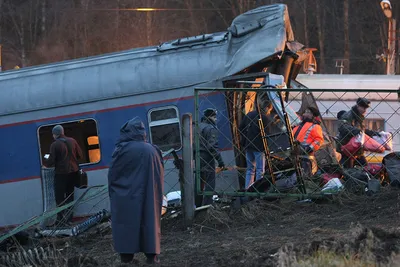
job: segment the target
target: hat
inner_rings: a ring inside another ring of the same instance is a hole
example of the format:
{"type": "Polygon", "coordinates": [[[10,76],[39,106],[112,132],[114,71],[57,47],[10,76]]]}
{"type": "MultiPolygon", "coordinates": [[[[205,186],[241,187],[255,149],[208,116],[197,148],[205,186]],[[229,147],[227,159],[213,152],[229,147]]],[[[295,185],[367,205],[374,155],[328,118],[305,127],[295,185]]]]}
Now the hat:
{"type": "Polygon", "coordinates": [[[358,103],[356,104],[365,108],[369,108],[370,106],[370,101],[366,98],[360,98],[362,97],[358,98],[356,103],[358,103]]]}
{"type": "Polygon", "coordinates": [[[320,115],[320,114],[317,108],[313,107],[308,107],[304,110],[303,115],[306,109],[307,111],[307,109],[310,110],[314,117],[316,117],[320,115]]]}
{"type": "Polygon", "coordinates": [[[64,129],[61,125],[58,125],[54,126],[52,130],[52,134],[59,136],[64,134],[64,129]]]}
{"type": "Polygon", "coordinates": [[[340,119],[344,114],[345,113],[347,112],[344,110],[342,110],[338,112],[337,115],[337,119],[340,119]]]}
{"type": "Polygon", "coordinates": [[[212,108],[208,108],[204,110],[203,113],[205,117],[207,117],[216,116],[217,114],[217,110],[212,108]]]}

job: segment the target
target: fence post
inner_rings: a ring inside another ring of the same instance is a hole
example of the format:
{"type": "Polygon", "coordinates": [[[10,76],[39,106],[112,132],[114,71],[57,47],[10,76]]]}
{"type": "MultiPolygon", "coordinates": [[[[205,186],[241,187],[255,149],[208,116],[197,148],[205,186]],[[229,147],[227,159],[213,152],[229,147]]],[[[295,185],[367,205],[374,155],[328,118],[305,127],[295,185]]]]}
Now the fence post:
{"type": "Polygon", "coordinates": [[[183,162],[184,183],[183,206],[185,225],[189,226],[192,224],[194,216],[194,189],[193,160],[193,145],[192,141],[193,136],[192,129],[192,115],[189,113],[185,113],[182,118],[183,130],[182,154],[183,162]]]}

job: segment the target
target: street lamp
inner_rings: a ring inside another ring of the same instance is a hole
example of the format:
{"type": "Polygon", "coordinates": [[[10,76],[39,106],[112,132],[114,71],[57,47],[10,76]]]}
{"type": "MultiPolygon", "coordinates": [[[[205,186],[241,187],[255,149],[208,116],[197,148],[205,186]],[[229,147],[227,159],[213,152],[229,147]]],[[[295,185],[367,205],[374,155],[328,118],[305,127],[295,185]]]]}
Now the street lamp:
{"type": "Polygon", "coordinates": [[[386,66],[386,74],[389,75],[393,75],[395,74],[396,52],[396,21],[392,16],[392,8],[391,4],[389,0],[382,0],[380,3],[381,8],[384,14],[388,19],[389,23],[388,32],[388,48],[386,66]]]}
{"type": "Polygon", "coordinates": [[[383,11],[386,17],[390,19],[391,17],[392,19],[392,8],[391,4],[389,0],[382,0],[380,4],[383,11]]]}

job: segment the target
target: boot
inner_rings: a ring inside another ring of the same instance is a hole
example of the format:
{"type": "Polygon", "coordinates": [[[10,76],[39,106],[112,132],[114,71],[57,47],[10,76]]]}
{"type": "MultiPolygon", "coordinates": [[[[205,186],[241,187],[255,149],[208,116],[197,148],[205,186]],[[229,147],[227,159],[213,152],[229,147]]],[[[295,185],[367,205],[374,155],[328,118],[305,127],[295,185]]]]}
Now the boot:
{"type": "Polygon", "coordinates": [[[158,255],[152,254],[146,254],[147,259],[146,262],[148,264],[156,265],[157,263],[157,265],[160,264],[160,261],[158,257],[156,256],[158,255]]]}

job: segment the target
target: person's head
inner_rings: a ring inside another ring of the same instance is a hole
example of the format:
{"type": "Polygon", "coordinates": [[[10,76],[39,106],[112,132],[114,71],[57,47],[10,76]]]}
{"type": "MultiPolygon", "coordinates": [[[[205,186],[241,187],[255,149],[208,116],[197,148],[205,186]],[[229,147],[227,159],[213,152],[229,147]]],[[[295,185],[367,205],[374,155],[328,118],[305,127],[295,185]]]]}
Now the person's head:
{"type": "Polygon", "coordinates": [[[134,117],[134,118],[126,122],[120,129],[120,141],[126,141],[124,142],[131,141],[146,141],[147,136],[146,131],[144,124],[140,118],[138,117],[134,117]]]}
{"type": "Polygon", "coordinates": [[[55,126],[54,126],[52,130],[53,138],[56,139],[63,135],[64,135],[64,129],[61,125],[57,125],[55,126]]]}
{"type": "Polygon", "coordinates": [[[203,111],[203,113],[204,117],[208,120],[212,121],[212,122],[216,123],[217,117],[217,110],[212,108],[208,108],[203,111]]]}
{"type": "Polygon", "coordinates": [[[366,98],[361,98],[361,97],[357,99],[356,105],[358,112],[362,115],[366,115],[364,114],[368,111],[367,110],[370,106],[370,101],[366,98]]]}
{"type": "Polygon", "coordinates": [[[266,114],[270,114],[273,108],[272,102],[268,101],[266,101],[264,102],[263,103],[262,109],[266,114]]]}
{"type": "Polygon", "coordinates": [[[261,112],[265,112],[266,114],[270,114],[273,108],[272,102],[269,99],[267,94],[265,93],[259,93],[257,96],[257,98],[258,104],[261,110],[261,112]]]}
{"type": "Polygon", "coordinates": [[[319,112],[318,109],[317,109],[313,107],[307,107],[304,111],[302,116],[303,118],[303,120],[310,120],[314,119],[314,118],[319,116],[319,112]]]}
{"type": "Polygon", "coordinates": [[[345,113],[347,112],[344,110],[342,110],[338,112],[337,115],[337,119],[339,119],[339,121],[344,114],[345,113]]]}

